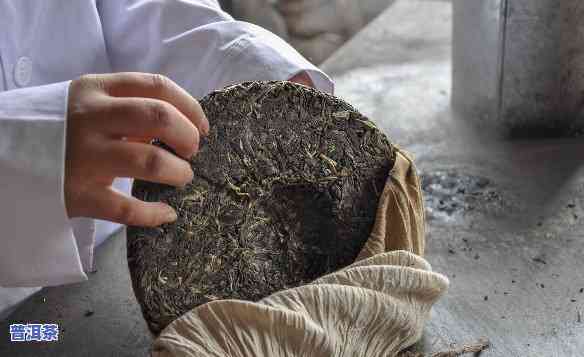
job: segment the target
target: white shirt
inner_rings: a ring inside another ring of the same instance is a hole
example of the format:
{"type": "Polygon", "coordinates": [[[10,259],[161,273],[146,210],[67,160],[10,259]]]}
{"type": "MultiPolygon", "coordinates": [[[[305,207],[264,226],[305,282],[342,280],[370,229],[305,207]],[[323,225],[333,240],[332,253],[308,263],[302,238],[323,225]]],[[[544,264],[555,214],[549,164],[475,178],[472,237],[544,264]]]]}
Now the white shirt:
{"type": "MultiPolygon", "coordinates": [[[[165,74],[197,98],[230,84],[248,80],[285,80],[305,70],[319,89],[332,93],[333,87],[331,80],[280,38],[261,28],[248,23],[237,21],[221,10],[216,0],[1,0],[0,5],[0,136],[0,287],[0,316],[42,286],[53,286],[87,280],[86,272],[92,269],[94,248],[121,226],[113,223],[85,218],[69,219],[66,213],[63,194],[67,96],[70,81],[83,74],[134,71],[165,74]]],[[[120,178],[115,180],[115,187],[129,195],[131,179],[120,178]]]]}

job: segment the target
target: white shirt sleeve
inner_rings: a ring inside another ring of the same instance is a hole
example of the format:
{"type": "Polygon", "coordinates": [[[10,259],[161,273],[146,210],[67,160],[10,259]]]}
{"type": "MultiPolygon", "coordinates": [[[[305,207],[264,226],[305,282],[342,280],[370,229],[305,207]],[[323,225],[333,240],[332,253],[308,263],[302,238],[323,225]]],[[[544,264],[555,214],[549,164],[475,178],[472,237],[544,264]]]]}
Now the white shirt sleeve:
{"type": "MultiPolygon", "coordinates": [[[[332,94],[335,88],[330,78],[303,57],[287,43],[272,33],[252,24],[235,20],[222,10],[216,0],[167,0],[163,1],[147,0],[97,0],[96,4],[102,27],[102,31],[111,68],[113,72],[132,71],[164,74],[183,87],[195,97],[200,98],[212,91],[234,83],[253,80],[287,80],[301,72],[307,72],[316,88],[332,94]]],[[[122,225],[95,219],[95,245],[98,245],[122,225]]],[[[113,187],[129,195],[132,181],[125,178],[117,178],[113,187]]]]}
{"type": "MultiPolygon", "coordinates": [[[[74,233],[75,223],[67,218],[63,190],[65,153],[66,113],[69,81],[48,85],[0,92],[0,196],[2,200],[0,207],[0,286],[9,287],[13,286],[28,287],[57,285],[76,282],[87,279],[79,253],[91,250],[92,241],[77,241],[74,233]]],[[[84,253],[86,265],[89,254],[84,253]]]]}
{"type": "Polygon", "coordinates": [[[306,71],[318,89],[333,93],[333,83],[330,78],[308,61],[282,39],[270,32],[252,24],[235,20],[221,9],[215,0],[170,0],[164,1],[144,0],[138,1],[98,0],[97,7],[101,18],[107,51],[114,71],[139,71],[165,74],[195,96],[199,98],[212,91],[237,82],[252,80],[286,80],[300,72],[306,71]]]}
{"type": "MultiPolygon", "coordinates": [[[[87,279],[84,271],[91,270],[96,227],[96,220],[84,218],[68,219],[64,204],[63,184],[64,176],[67,93],[69,82],[0,92],[0,195],[3,201],[0,205],[0,286],[13,287],[49,286],[76,282],[87,279]]],[[[235,20],[221,9],[215,0],[126,0],[96,0],[111,71],[137,71],[165,74],[198,98],[227,85],[247,80],[286,80],[301,72],[307,72],[318,89],[333,93],[333,83],[328,77],[279,37],[255,25],[235,20]]],[[[120,226],[112,224],[107,226],[97,221],[98,236],[106,235],[120,226]]],[[[119,187],[129,188],[129,180],[121,178],[119,187]]]]}

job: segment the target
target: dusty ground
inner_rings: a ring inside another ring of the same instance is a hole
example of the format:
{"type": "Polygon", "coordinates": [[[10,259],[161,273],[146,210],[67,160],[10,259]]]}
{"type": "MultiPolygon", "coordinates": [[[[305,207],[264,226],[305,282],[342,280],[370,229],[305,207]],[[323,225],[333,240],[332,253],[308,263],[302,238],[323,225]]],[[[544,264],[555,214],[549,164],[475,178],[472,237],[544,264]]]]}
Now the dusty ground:
{"type": "Polygon", "coordinates": [[[424,339],[417,347],[426,351],[442,350],[450,344],[474,342],[484,335],[492,341],[492,348],[480,356],[578,356],[584,346],[584,279],[581,268],[584,249],[584,179],[582,145],[573,140],[546,140],[511,142],[499,142],[465,124],[469,121],[455,116],[450,109],[450,7],[441,1],[398,1],[393,7],[336,53],[323,67],[334,75],[337,82],[337,94],[348,100],[380,124],[392,140],[414,153],[418,167],[422,174],[428,214],[428,258],[435,270],[445,273],[451,280],[451,290],[436,307],[424,339]],[[392,45],[374,46],[385,41],[392,45]],[[349,55],[362,52],[361,58],[349,55]],[[400,25],[387,25],[399,20],[400,25]],[[421,18],[425,25],[420,29],[421,18]]]}

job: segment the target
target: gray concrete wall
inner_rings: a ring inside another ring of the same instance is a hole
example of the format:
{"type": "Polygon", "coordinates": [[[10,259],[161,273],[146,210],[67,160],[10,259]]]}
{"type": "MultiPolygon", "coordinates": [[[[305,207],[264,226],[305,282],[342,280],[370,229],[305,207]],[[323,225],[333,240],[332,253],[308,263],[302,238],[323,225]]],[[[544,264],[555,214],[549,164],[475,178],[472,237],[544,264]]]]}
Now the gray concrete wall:
{"type": "Polygon", "coordinates": [[[584,87],[584,56],[582,52],[584,36],[584,6],[580,0],[455,0],[453,24],[453,101],[454,109],[471,120],[485,127],[490,127],[512,136],[550,136],[570,134],[573,129],[584,127],[581,122],[584,87]]]}
{"type": "Polygon", "coordinates": [[[561,67],[560,46],[561,36],[560,7],[557,0],[507,0],[505,40],[502,48],[504,56],[502,72],[501,110],[499,120],[516,132],[524,130],[526,134],[538,128],[549,130],[556,127],[560,112],[559,103],[559,72],[561,67]]]}
{"type": "Polygon", "coordinates": [[[567,118],[571,118],[570,127],[580,131],[584,128],[584,113],[583,109],[584,103],[584,1],[560,1],[561,13],[560,29],[562,34],[560,51],[561,59],[561,69],[559,75],[559,80],[562,85],[560,92],[563,107],[567,118]]]}
{"type": "Polygon", "coordinates": [[[458,108],[465,113],[472,113],[474,120],[481,122],[490,122],[497,119],[498,113],[500,89],[499,82],[501,71],[502,13],[505,0],[453,0],[453,28],[452,39],[454,44],[452,61],[453,67],[453,78],[452,99],[454,106],[458,108]]]}

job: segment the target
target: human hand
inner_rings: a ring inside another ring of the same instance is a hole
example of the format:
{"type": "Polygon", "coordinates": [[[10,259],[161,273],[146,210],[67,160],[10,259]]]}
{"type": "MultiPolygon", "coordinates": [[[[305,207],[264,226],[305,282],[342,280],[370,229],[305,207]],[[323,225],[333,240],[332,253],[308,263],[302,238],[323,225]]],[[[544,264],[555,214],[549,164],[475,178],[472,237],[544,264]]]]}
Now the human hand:
{"type": "Polygon", "coordinates": [[[175,83],[160,75],[140,73],[119,73],[102,75],[87,75],[71,82],[68,101],[66,144],[65,183],[64,192],[67,212],[70,218],[82,216],[106,220],[128,225],[153,227],[176,220],[176,212],[169,206],[160,202],[144,202],[132,197],[127,197],[112,187],[115,177],[129,177],[181,187],[193,180],[193,173],[186,159],[198,152],[200,136],[209,134],[209,123],[199,103],[175,83]],[[149,143],[156,137],[173,149],[180,157],[149,143]]]}

